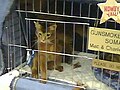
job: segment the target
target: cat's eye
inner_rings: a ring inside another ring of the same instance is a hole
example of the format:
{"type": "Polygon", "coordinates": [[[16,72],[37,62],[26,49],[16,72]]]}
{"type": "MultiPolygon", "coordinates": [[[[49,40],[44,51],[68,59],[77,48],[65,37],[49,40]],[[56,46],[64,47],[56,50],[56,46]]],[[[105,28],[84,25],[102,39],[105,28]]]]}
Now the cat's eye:
{"type": "Polygon", "coordinates": [[[42,34],[43,33],[39,33],[40,37],[42,34]]]}
{"type": "Polygon", "coordinates": [[[49,38],[51,34],[49,33],[47,33],[47,35],[49,38]]]}

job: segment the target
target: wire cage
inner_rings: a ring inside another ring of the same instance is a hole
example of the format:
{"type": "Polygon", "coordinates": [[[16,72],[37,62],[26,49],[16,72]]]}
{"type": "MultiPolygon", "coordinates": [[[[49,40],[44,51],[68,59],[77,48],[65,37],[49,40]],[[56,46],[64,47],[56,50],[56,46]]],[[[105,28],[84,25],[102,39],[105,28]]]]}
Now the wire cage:
{"type": "Polygon", "coordinates": [[[106,1],[104,0],[19,0],[15,1],[11,9],[11,12],[6,16],[3,27],[2,40],[2,45],[3,49],[2,49],[5,67],[4,73],[10,71],[19,67],[19,71],[23,73],[20,74],[21,77],[31,77],[37,80],[43,80],[51,81],[58,84],[62,82],[62,85],[74,86],[78,85],[80,89],[95,90],[120,90],[120,71],[115,71],[102,68],[97,68],[92,66],[92,60],[96,58],[96,59],[100,59],[108,61],[120,63],[120,55],[106,52],[90,50],[88,48],[88,43],[89,37],[88,33],[89,31],[89,27],[95,27],[112,29],[119,30],[120,25],[113,20],[109,20],[102,24],[99,24],[100,18],[102,13],[97,4],[106,1]],[[57,66],[57,64],[60,65],[61,66],[57,66]]]}

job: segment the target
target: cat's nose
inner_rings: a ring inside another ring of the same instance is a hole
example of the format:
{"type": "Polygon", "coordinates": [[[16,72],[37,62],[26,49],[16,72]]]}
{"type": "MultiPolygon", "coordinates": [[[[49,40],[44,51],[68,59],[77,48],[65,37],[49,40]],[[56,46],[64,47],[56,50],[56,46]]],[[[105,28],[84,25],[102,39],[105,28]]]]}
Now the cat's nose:
{"type": "Polygon", "coordinates": [[[45,43],[45,40],[41,40],[42,43],[45,43]]]}

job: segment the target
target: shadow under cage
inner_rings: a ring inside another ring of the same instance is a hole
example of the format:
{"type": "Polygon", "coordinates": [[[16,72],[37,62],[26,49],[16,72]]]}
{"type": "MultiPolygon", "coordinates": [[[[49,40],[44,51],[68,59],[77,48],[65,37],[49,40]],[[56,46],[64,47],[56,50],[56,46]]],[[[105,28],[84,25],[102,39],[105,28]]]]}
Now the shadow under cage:
{"type": "Polygon", "coordinates": [[[4,23],[2,40],[3,52],[5,60],[5,67],[8,71],[17,67],[15,66],[21,65],[25,62],[23,66],[19,68],[24,73],[23,77],[26,76],[33,77],[29,80],[35,81],[38,80],[39,82],[49,84],[46,82],[52,82],[52,83],[65,85],[68,84],[68,86],[78,86],[78,88],[73,88],[73,90],[85,89],[96,90],[120,90],[120,71],[114,71],[102,68],[96,68],[92,66],[92,59],[102,59],[106,61],[116,62],[120,63],[120,55],[112,53],[99,51],[90,50],[88,49],[89,31],[89,27],[104,28],[119,30],[120,25],[113,21],[109,20],[102,24],[99,24],[100,16],[101,18],[102,13],[97,5],[99,3],[106,2],[103,0],[98,1],[94,0],[66,0],[23,0],[19,0],[13,5],[16,6],[6,18],[4,23]]]}

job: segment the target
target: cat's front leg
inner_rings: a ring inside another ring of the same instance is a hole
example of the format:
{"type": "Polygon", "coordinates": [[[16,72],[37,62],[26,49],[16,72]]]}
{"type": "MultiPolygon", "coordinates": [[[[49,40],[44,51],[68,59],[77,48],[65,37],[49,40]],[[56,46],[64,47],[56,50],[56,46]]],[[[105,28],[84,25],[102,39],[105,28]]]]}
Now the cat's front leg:
{"type": "Polygon", "coordinates": [[[39,54],[39,58],[40,62],[39,67],[40,65],[41,78],[42,80],[41,81],[42,83],[46,83],[47,77],[47,65],[46,54],[39,54]]]}
{"type": "Polygon", "coordinates": [[[35,56],[33,59],[32,67],[31,68],[32,74],[32,78],[34,78],[38,79],[38,57],[36,53],[35,56]]]}
{"type": "Polygon", "coordinates": [[[63,66],[61,65],[62,61],[62,56],[58,55],[56,55],[55,64],[55,69],[59,71],[60,72],[64,71],[63,70],[63,66]]]}

